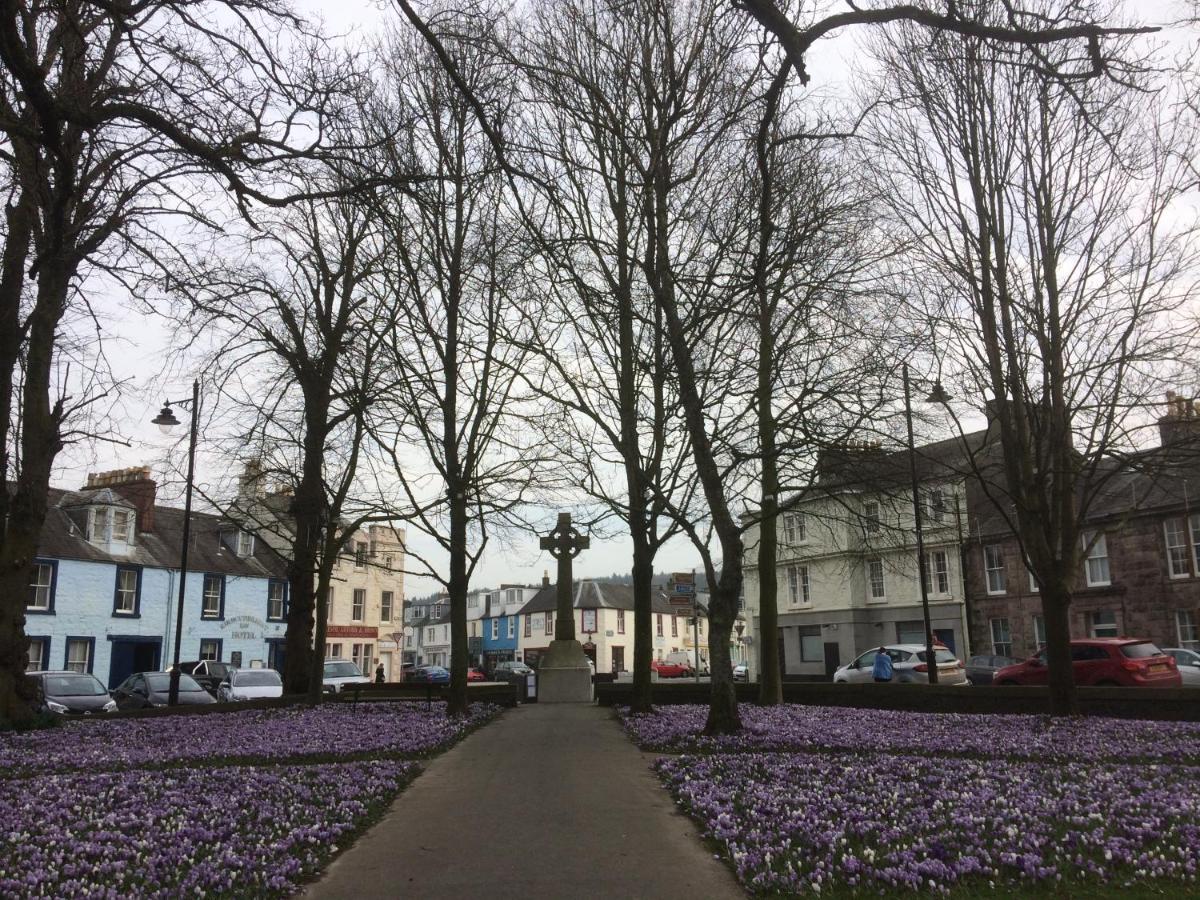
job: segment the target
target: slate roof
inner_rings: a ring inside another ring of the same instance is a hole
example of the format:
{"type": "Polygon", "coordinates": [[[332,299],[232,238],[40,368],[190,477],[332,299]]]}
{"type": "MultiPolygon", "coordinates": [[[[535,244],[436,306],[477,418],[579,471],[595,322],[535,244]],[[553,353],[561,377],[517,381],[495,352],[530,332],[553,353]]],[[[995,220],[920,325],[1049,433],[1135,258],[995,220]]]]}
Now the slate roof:
{"type": "MultiPolygon", "coordinates": [[[[49,506],[39,542],[39,555],[49,558],[82,560],[175,569],[179,567],[184,515],[180,508],[154,505],[154,531],[137,533],[128,555],[111,554],[86,540],[86,516],[81,514],[91,504],[134,506],[107,488],[73,491],[52,488],[49,493],[49,506]]],[[[211,513],[192,511],[188,570],[261,577],[286,577],[286,561],[262,540],[254,541],[254,555],[240,558],[234,550],[232,526],[225,517],[211,513]]]]}
{"type": "MultiPolygon", "coordinates": [[[[573,609],[613,609],[634,610],[634,593],[631,585],[604,583],[586,580],[581,580],[574,583],[573,609]]],[[[557,603],[557,586],[553,584],[543,587],[520,609],[519,614],[556,611],[557,603]]],[[[652,601],[652,612],[666,614],[678,613],[680,608],[672,607],[663,594],[656,589],[652,601]]]]}

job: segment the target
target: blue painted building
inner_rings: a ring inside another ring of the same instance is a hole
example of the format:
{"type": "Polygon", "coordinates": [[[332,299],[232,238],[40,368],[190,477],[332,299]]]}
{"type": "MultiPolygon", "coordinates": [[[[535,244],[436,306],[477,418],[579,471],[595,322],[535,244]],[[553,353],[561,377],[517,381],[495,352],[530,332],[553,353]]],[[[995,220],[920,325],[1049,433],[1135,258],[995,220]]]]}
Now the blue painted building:
{"type": "MultiPolygon", "coordinates": [[[[53,490],[26,603],[26,633],[29,639],[29,669],[69,669],[92,673],[112,688],[133,672],[164,669],[172,659],[180,567],[183,510],[155,505],[155,485],[144,468],[89,475],[87,487],[77,491],[53,490]]],[[[282,667],[287,603],[286,562],[264,542],[229,519],[217,515],[193,512],[185,594],[181,660],[218,659],[244,666],[282,667]]]]}
{"type": "Polygon", "coordinates": [[[490,672],[499,662],[517,659],[518,644],[522,626],[519,612],[527,601],[537,592],[539,588],[513,585],[502,585],[500,589],[487,595],[485,612],[480,621],[483,664],[485,671],[490,672]]]}

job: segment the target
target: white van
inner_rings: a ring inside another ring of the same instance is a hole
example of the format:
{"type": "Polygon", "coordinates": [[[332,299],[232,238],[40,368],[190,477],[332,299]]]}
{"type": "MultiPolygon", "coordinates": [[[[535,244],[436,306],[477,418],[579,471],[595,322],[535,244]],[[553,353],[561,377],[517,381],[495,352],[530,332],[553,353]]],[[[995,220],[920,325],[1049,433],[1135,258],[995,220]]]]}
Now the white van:
{"type": "MultiPolygon", "coordinates": [[[[695,650],[685,650],[683,651],[674,651],[666,655],[663,659],[664,662],[687,667],[689,671],[686,675],[691,676],[696,673],[695,650]]],[[[709,675],[709,668],[707,660],[701,657],[699,664],[699,674],[704,675],[709,675]]]]}

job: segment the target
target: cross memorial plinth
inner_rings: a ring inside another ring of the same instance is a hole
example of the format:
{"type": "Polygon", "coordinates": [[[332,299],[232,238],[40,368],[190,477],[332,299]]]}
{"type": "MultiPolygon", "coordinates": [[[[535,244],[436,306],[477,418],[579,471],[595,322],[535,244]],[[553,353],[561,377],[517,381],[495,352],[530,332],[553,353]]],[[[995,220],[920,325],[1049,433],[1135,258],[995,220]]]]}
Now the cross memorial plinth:
{"type": "Polygon", "coordinates": [[[590,539],[572,527],[570,513],[560,513],[555,529],[541,539],[540,546],[557,559],[555,637],[541,660],[538,670],[538,702],[592,702],[593,691],[589,661],[576,637],[573,603],[573,558],[589,547],[590,539]]]}

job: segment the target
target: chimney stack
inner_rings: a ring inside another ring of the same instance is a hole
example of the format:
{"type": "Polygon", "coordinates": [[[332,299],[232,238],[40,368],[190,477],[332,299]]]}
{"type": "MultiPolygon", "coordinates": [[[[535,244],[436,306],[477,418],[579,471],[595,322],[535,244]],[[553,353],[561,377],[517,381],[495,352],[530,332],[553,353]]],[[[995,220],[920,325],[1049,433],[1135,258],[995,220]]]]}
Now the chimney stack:
{"type": "Polygon", "coordinates": [[[266,494],[266,489],[263,465],[261,459],[252,459],[245,464],[243,473],[239,480],[239,489],[238,493],[239,499],[248,500],[255,500],[262,499],[266,494]]]}
{"type": "Polygon", "coordinates": [[[1177,395],[1174,391],[1166,391],[1167,414],[1158,419],[1161,444],[1164,448],[1178,447],[1183,444],[1197,441],[1200,437],[1200,402],[1177,395]]]}
{"type": "Polygon", "coordinates": [[[156,482],[150,477],[151,469],[147,465],[105,472],[88,474],[85,489],[99,489],[108,488],[133,504],[136,508],[137,532],[142,533],[153,532],[155,523],[156,482]]]}

